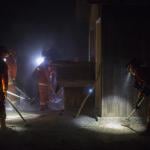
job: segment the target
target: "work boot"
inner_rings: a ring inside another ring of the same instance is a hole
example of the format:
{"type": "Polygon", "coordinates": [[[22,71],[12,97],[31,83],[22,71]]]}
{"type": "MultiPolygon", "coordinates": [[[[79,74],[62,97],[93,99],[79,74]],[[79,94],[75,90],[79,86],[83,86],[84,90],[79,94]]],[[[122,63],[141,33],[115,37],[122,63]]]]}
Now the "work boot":
{"type": "Polygon", "coordinates": [[[44,111],[48,109],[48,106],[46,105],[41,105],[40,107],[40,111],[44,111]]]}
{"type": "Polygon", "coordinates": [[[60,117],[61,116],[64,114],[64,110],[60,110],[59,113],[60,117]]]}
{"type": "Polygon", "coordinates": [[[146,127],[145,131],[142,132],[141,135],[146,136],[150,136],[150,123],[148,123],[146,127]]]}
{"type": "Polygon", "coordinates": [[[146,128],[146,131],[149,135],[150,133],[150,123],[149,121],[146,128]]]}
{"type": "Polygon", "coordinates": [[[6,129],[6,124],[5,119],[1,119],[0,122],[1,126],[1,129],[6,129]]]}

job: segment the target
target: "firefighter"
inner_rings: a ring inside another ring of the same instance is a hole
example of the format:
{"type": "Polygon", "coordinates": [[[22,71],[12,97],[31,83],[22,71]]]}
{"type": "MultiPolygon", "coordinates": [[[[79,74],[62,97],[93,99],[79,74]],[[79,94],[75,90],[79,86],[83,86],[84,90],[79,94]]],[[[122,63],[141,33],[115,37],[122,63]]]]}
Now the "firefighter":
{"type": "Polygon", "coordinates": [[[1,46],[0,49],[0,122],[1,128],[6,128],[6,122],[5,124],[6,117],[5,102],[5,97],[7,92],[8,86],[8,69],[7,64],[3,61],[5,60],[3,60],[6,55],[7,55],[7,51],[6,48],[5,48],[1,46]]]}
{"type": "Polygon", "coordinates": [[[50,94],[49,92],[50,96],[49,94],[50,107],[52,110],[56,110],[58,111],[59,109],[60,113],[58,114],[62,115],[64,111],[64,88],[60,85],[58,84],[57,75],[57,70],[53,63],[51,62],[49,62],[48,68],[49,76],[49,80],[50,92],[49,90],[50,94]]]}
{"type": "MultiPolygon", "coordinates": [[[[130,72],[130,73],[134,79],[134,86],[138,91],[138,99],[144,98],[150,95],[150,68],[148,67],[142,66],[142,62],[141,61],[137,59],[134,59],[130,61],[127,66],[128,72],[130,72]]],[[[147,123],[146,132],[149,133],[150,133],[150,105],[149,105],[147,117],[147,123]]]]}
{"type": "MultiPolygon", "coordinates": [[[[44,111],[42,110],[48,109],[50,103],[48,102],[52,102],[56,101],[57,98],[55,97],[58,97],[56,92],[57,90],[57,76],[56,69],[53,64],[53,61],[56,60],[55,51],[55,49],[47,49],[42,51],[42,56],[45,57],[45,61],[41,65],[36,68],[38,83],[39,92],[40,102],[40,110],[44,111]]],[[[60,92],[59,93],[58,91],[59,95],[61,95],[60,92]]]]}
{"type": "MultiPolygon", "coordinates": [[[[16,87],[15,82],[17,74],[17,68],[16,55],[14,51],[10,50],[7,57],[6,56],[6,61],[8,68],[8,80],[9,78],[8,83],[8,90],[13,93],[16,93],[16,87]]],[[[11,102],[15,103],[17,99],[15,99],[17,98],[11,95],[9,95],[9,98],[13,101],[11,102]]]]}
{"type": "Polygon", "coordinates": [[[134,81],[134,87],[139,90],[139,92],[143,93],[145,96],[149,96],[150,92],[149,86],[150,84],[150,78],[149,80],[150,72],[150,68],[145,66],[140,65],[142,64],[142,62],[136,59],[133,59],[132,62],[131,60],[127,66],[128,72],[130,72],[130,73],[134,79],[135,83],[134,81]]]}
{"type": "Polygon", "coordinates": [[[37,76],[38,88],[40,100],[39,99],[40,103],[40,110],[43,111],[47,109],[48,108],[49,94],[49,88],[50,90],[49,83],[49,78],[48,65],[47,61],[45,61],[37,67],[35,71],[36,71],[37,76]]]}
{"type": "Polygon", "coordinates": [[[52,64],[52,63],[53,62],[49,61],[48,68],[49,81],[50,91],[50,96],[49,94],[50,98],[49,96],[50,100],[51,102],[55,96],[55,93],[57,85],[56,69],[52,64]]]}

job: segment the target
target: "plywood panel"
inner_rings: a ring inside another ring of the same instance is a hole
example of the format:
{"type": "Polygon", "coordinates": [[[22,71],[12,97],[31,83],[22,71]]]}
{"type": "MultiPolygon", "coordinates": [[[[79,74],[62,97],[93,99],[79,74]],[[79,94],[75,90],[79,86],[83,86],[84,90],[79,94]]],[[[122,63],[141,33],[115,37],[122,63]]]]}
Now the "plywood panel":
{"type": "MultiPolygon", "coordinates": [[[[81,62],[62,61],[58,62],[54,62],[54,66],[56,67],[58,76],[58,83],[62,86],[64,87],[65,110],[67,111],[71,111],[76,112],[79,108],[83,100],[86,96],[88,94],[87,87],[92,86],[93,86],[95,78],[95,71],[94,73],[95,68],[94,63],[85,62],[81,62]]],[[[89,108],[89,112],[92,105],[93,108],[94,99],[92,95],[89,99],[88,99],[86,104],[82,111],[86,110],[87,112],[89,108]]]]}

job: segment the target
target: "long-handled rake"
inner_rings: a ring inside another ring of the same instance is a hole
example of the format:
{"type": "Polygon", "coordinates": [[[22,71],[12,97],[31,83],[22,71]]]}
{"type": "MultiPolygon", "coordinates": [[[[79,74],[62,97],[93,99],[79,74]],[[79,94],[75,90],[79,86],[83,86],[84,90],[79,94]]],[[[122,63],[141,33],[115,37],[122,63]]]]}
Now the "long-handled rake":
{"type": "Polygon", "coordinates": [[[32,103],[36,100],[35,99],[28,96],[24,91],[19,88],[20,87],[15,86],[16,90],[22,95],[23,95],[24,99],[26,99],[31,103],[32,103]]]}
{"type": "Polygon", "coordinates": [[[127,117],[123,122],[121,125],[124,126],[129,127],[130,125],[130,120],[134,113],[139,109],[141,105],[144,100],[144,96],[140,96],[138,99],[138,101],[137,101],[135,106],[128,116],[127,117]]]}
{"type": "Polygon", "coordinates": [[[14,109],[19,115],[24,122],[26,126],[27,124],[28,126],[27,122],[19,111],[13,104],[11,101],[12,100],[8,97],[6,97],[6,99],[8,102],[14,109]]]}

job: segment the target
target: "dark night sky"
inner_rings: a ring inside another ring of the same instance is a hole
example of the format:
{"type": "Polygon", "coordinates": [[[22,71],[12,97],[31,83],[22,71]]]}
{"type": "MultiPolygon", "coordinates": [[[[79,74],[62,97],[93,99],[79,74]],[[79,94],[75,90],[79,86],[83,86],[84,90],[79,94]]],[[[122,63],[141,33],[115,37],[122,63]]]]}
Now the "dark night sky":
{"type": "MultiPolygon", "coordinates": [[[[27,51],[35,51],[35,49],[49,48],[54,47],[59,49],[60,53],[67,52],[68,56],[65,58],[77,57],[79,50],[83,51],[87,48],[85,42],[79,42],[78,37],[78,32],[80,35],[80,28],[76,27],[75,18],[75,6],[74,0],[58,0],[50,1],[52,0],[46,1],[16,1],[6,1],[1,4],[0,15],[1,20],[0,27],[0,43],[12,48],[14,48],[18,51],[27,56],[27,51]]],[[[83,58],[85,58],[87,54],[82,53],[83,58]]]]}
{"type": "Polygon", "coordinates": [[[1,17],[0,26],[0,44],[16,50],[17,51],[18,69],[18,75],[21,80],[19,82],[25,82],[29,75],[32,73],[31,68],[33,69],[32,65],[35,58],[34,56],[41,54],[41,50],[46,49],[53,48],[57,49],[56,56],[59,59],[73,59],[78,57],[82,60],[86,60],[88,52],[87,51],[88,44],[87,43],[88,36],[87,29],[84,29],[84,24],[77,23],[75,15],[75,5],[74,0],[53,0],[43,1],[45,0],[37,1],[38,0],[25,1],[19,0],[21,1],[12,0],[8,1],[6,0],[0,4],[0,19],[1,17]]]}

